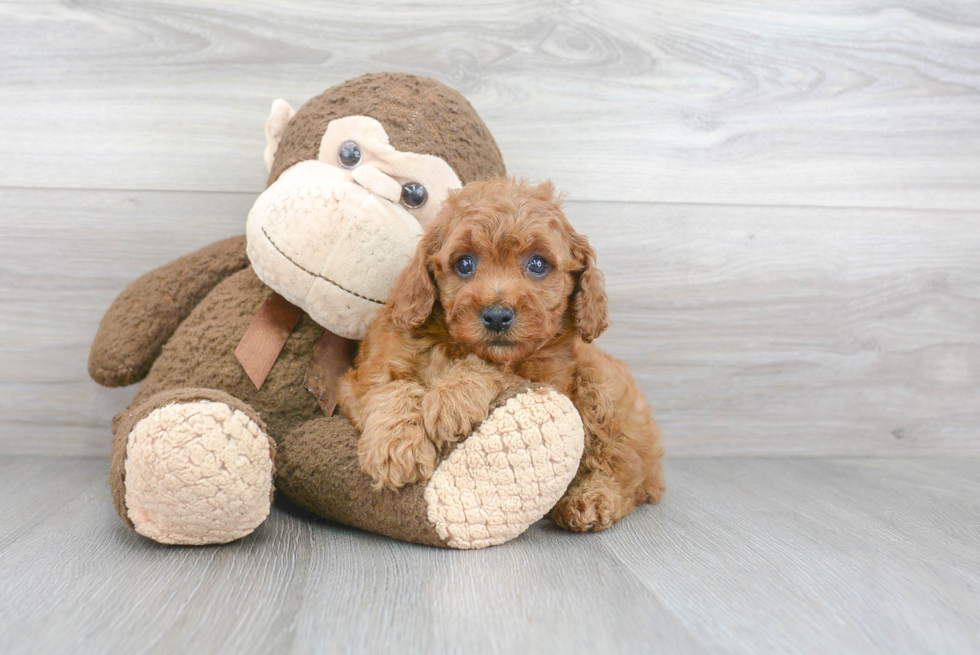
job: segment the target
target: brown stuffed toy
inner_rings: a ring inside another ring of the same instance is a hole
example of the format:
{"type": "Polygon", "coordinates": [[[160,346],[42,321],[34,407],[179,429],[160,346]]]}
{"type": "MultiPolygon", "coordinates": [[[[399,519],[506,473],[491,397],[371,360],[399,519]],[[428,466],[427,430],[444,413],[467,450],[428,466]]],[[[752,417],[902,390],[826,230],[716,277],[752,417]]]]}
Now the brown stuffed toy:
{"type": "Polygon", "coordinates": [[[323,517],[403,540],[445,547],[478,548],[514,539],[555,505],[575,474],[583,449],[583,425],[569,399],[548,388],[509,389],[494,402],[490,416],[442,460],[431,478],[397,491],[376,490],[357,464],[357,432],[336,409],[336,389],[374,312],[386,302],[397,275],[408,262],[424,229],[450,191],[474,180],[504,175],[505,169],[493,136],[463,96],[429,78],[384,73],[367,75],[330,88],[294,112],[283,100],[274,102],[266,127],[269,185],[250,211],[244,235],[215,243],[144,275],[120,294],[102,320],[89,360],[89,374],[103,386],[119,386],[144,381],[130,406],[114,418],[110,484],[118,514],[135,531],[162,544],[222,544],[250,534],[269,514],[275,487],[297,505],[323,517]]]}

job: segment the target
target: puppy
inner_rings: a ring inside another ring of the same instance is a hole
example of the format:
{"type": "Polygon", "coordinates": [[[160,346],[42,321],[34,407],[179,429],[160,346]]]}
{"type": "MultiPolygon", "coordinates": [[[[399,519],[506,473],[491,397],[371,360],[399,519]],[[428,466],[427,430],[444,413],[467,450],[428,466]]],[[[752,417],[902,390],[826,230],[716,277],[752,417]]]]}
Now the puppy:
{"type": "Polygon", "coordinates": [[[374,316],[354,364],[340,385],[339,400],[344,412],[360,430],[359,463],[379,488],[396,489],[431,476],[440,450],[467,434],[488,415],[490,403],[504,389],[531,381],[550,385],[571,398],[585,426],[585,451],[575,478],[550,515],[562,527],[576,531],[603,530],[644,502],[658,502],[665,488],[660,462],[664,450],[648,404],[625,365],[589,343],[607,328],[607,300],[592,246],[568,222],[550,183],[533,185],[525,181],[501,179],[470,184],[451,195],[423,237],[413,259],[397,281],[388,304],[374,316]]]}

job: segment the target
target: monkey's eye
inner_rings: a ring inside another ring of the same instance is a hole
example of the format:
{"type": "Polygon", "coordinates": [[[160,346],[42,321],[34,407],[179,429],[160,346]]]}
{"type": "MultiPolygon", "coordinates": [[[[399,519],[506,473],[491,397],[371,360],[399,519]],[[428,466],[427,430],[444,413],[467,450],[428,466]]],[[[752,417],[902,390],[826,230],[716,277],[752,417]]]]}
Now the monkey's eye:
{"type": "Polygon", "coordinates": [[[456,260],[455,268],[458,274],[462,277],[468,277],[474,273],[476,266],[476,262],[473,256],[469,255],[465,255],[456,260]]]}
{"type": "Polygon", "coordinates": [[[530,275],[540,277],[546,274],[549,269],[549,264],[544,258],[539,255],[532,255],[527,261],[525,268],[530,275]]]}
{"type": "Polygon", "coordinates": [[[341,145],[338,155],[339,163],[346,168],[354,168],[360,163],[362,155],[358,145],[352,141],[347,141],[341,145]]]}
{"type": "Polygon", "coordinates": [[[425,204],[427,200],[427,190],[422,184],[415,182],[410,182],[403,185],[401,199],[403,204],[407,207],[411,209],[419,208],[425,204]]]}

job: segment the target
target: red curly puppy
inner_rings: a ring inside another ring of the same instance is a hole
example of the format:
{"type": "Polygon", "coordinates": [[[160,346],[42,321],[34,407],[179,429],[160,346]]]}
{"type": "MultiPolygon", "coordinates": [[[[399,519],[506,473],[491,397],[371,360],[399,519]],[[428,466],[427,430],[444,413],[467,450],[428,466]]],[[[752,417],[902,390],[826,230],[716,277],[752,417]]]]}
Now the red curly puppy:
{"type": "Polygon", "coordinates": [[[661,439],[649,407],[625,365],[589,343],[607,328],[607,300],[593,248],[568,222],[550,185],[502,179],[471,184],[450,196],[418,246],[415,257],[396,282],[391,302],[376,314],[361,345],[355,366],[342,381],[339,400],[342,408],[360,430],[359,455],[361,468],[381,487],[394,489],[429,477],[437,464],[437,451],[467,434],[488,415],[490,403],[500,392],[527,380],[547,384],[572,398],[585,426],[585,451],[575,479],[550,515],[560,526],[579,531],[604,529],[643,502],[658,502],[664,489],[661,439]]]}

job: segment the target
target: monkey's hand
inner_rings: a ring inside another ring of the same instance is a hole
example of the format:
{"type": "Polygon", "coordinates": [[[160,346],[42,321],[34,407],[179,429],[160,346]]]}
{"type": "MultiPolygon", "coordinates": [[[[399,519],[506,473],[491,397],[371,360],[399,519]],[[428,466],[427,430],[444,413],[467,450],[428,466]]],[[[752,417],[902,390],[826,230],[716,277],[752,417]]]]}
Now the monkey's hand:
{"type": "Polygon", "coordinates": [[[101,385],[112,387],[132,384],[144,378],[164,345],[180,324],[214,287],[227,277],[249,265],[244,235],[223,240],[191,253],[142,276],[120,293],[102,319],[90,353],[88,368],[90,376],[101,385]]]}

